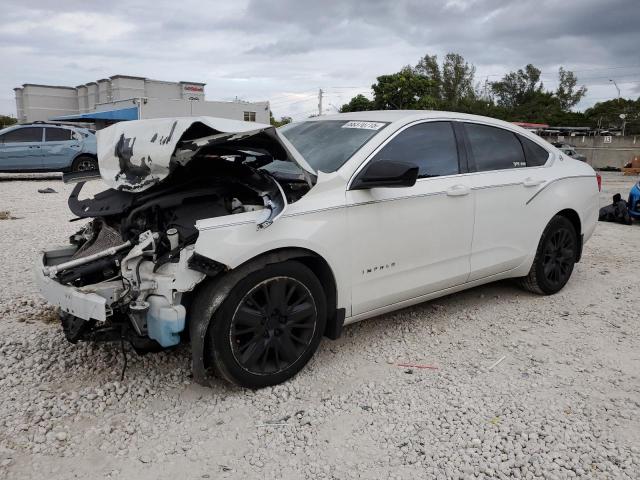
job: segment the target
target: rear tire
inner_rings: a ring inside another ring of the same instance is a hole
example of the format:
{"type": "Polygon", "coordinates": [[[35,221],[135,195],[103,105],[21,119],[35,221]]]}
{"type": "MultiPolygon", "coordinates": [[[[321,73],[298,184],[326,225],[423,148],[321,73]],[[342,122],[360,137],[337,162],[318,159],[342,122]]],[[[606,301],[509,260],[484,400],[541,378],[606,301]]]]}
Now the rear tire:
{"type": "Polygon", "coordinates": [[[75,172],[89,171],[98,170],[98,163],[96,159],[92,157],[86,155],[82,155],[75,159],[72,166],[72,171],[75,172]]]}
{"type": "MultiPolygon", "coordinates": [[[[219,376],[239,386],[255,389],[282,383],[297,374],[306,364],[315,352],[325,329],[326,319],[326,297],[320,282],[310,269],[295,260],[269,265],[248,275],[236,285],[213,315],[207,334],[208,360],[219,376]]],[[[210,298],[202,299],[203,303],[213,302],[215,298],[205,288],[202,294],[207,294],[210,298]]]]}
{"type": "Polygon", "coordinates": [[[576,261],[578,249],[578,237],[573,225],[566,217],[555,215],[545,229],[539,243],[534,261],[527,276],[520,279],[520,285],[527,290],[542,295],[549,295],[557,293],[566,285],[572,273],[576,261]]]}

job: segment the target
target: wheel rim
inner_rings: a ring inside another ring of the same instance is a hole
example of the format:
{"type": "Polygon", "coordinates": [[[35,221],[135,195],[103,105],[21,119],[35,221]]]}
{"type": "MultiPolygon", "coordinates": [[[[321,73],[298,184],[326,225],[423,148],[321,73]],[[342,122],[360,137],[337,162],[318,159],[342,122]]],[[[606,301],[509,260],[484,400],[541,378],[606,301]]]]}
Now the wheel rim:
{"type": "Polygon", "coordinates": [[[565,282],[568,278],[571,272],[575,259],[575,243],[570,231],[566,228],[562,228],[557,230],[550,235],[545,243],[543,251],[544,256],[543,261],[543,268],[545,279],[555,285],[565,282]]]}
{"type": "Polygon", "coordinates": [[[317,308],[311,292],[303,283],[291,277],[274,277],[261,282],[249,291],[238,304],[231,323],[230,339],[233,356],[243,369],[253,374],[264,375],[277,373],[287,369],[301,357],[312,342],[317,322],[317,308]]]}
{"type": "Polygon", "coordinates": [[[95,163],[91,160],[86,159],[88,160],[83,160],[78,163],[76,169],[78,171],[86,171],[95,170],[95,163]]]}

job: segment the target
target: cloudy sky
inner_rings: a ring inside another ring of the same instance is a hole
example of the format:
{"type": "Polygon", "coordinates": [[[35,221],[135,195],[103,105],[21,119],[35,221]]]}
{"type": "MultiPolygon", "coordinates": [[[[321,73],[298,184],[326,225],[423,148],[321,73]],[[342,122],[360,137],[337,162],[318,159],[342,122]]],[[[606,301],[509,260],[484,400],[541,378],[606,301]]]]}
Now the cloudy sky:
{"type": "Polygon", "coordinates": [[[357,1],[311,0],[181,0],[177,1],[93,0],[3,0],[0,21],[0,114],[16,114],[13,88],[27,82],[73,86],[120,73],[164,80],[206,82],[207,100],[271,100],[274,116],[290,115],[301,119],[317,110],[317,88],[325,89],[325,109],[334,110],[356,93],[368,94],[376,76],[397,71],[404,65],[415,64],[424,53],[443,55],[450,51],[460,53],[477,68],[476,81],[496,80],[509,71],[531,63],[541,68],[545,85],[554,88],[559,65],[574,70],[589,92],[580,109],[618,95],[610,79],[617,81],[623,96],[640,96],[640,5],[637,0],[446,0],[379,0],[357,1]]]}

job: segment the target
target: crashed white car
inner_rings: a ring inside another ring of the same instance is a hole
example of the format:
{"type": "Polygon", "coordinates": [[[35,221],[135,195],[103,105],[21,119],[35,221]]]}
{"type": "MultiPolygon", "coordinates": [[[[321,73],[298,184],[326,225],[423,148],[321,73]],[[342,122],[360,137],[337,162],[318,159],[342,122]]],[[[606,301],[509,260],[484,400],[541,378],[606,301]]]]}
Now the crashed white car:
{"type": "Polygon", "coordinates": [[[553,294],[565,286],[597,221],[599,178],[588,164],[570,159],[544,141],[519,127],[493,119],[453,113],[422,111],[380,111],[324,116],[280,127],[212,118],[157,119],[119,123],[97,133],[100,175],[109,188],[91,198],[80,200],[81,181],[69,198],[69,207],[76,217],[93,219],[70,238],[70,245],[45,251],[35,267],[40,290],[49,302],[60,306],[63,329],[69,340],[127,340],[140,352],[191,342],[194,379],[205,384],[212,373],[239,385],[254,388],[277,384],[296,374],[312,356],[323,336],[338,338],[343,325],[499,279],[519,278],[523,286],[538,294],[553,294]]]}

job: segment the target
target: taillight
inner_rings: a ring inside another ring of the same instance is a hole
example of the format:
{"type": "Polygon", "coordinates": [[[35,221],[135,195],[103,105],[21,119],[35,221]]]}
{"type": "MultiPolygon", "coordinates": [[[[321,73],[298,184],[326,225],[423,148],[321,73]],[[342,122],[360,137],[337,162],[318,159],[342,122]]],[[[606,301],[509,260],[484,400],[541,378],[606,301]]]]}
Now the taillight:
{"type": "Polygon", "coordinates": [[[601,192],[602,186],[602,178],[600,174],[598,173],[596,173],[596,178],[599,192],[601,192]]]}

